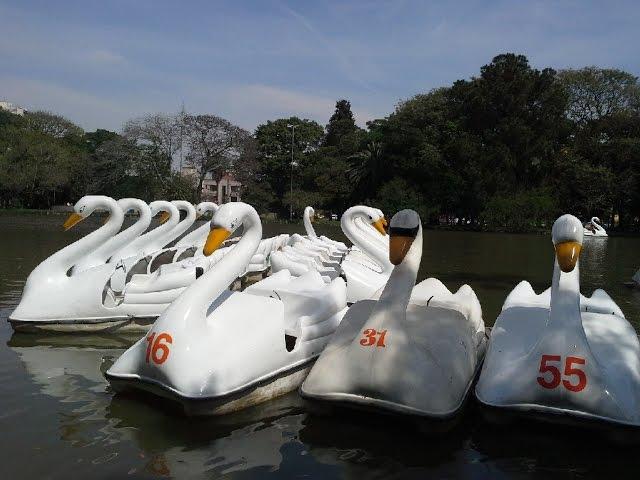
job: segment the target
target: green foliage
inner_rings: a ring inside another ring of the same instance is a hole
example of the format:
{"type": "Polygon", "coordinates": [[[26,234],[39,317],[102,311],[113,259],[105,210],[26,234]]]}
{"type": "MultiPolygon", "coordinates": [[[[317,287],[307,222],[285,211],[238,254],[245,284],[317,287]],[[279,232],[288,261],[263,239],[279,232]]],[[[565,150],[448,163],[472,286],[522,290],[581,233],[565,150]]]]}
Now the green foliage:
{"type": "Polygon", "coordinates": [[[390,215],[400,210],[409,208],[418,212],[423,219],[427,219],[433,212],[425,202],[422,193],[404,178],[396,177],[384,184],[374,198],[364,203],[374,205],[390,215]]]}
{"type": "Polygon", "coordinates": [[[351,108],[350,102],[344,99],[337,101],[335,111],[329,120],[329,122],[326,128],[326,136],[323,142],[324,146],[340,147],[343,142],[348,139],[349,135],[357,131],[358,127],[356,126],[354,117],[351,108]]]}
{"type": "Polygon", "coordinates": [[[86,163],[86,154],[75,145],[67,142],[65,138],[57,138],[32,127],[27,122],[17,121],[6,122],[0,130],[0,198],[3,206],[35,208],[52,205],[77,196],[82,190],[81,180],[84,176],[83,169],[86,163]]]}
{"type": "Polygon", "coordinates": [[[517,232],[530,231],[549,226],[553,218],[557,216],[557,206],[550,191],[540,190],[532,190],[508,195],[496,195],[487,202],[485,210],[482,214],[485,226],[493,230],[517,232]]]}
{"type": "Polygon", "coordinates": [[[618,69],[602,69],[592,66],[577,70],[571,69],[560,71],[558,76],[569,96],[569,103],[567,111],[568,116],[580,126],[584,126],[607,117],[631,110],[639,111],[640,105],[640,88],[637,77],[618,69]]]}
{"type": "Polygon", "coordinates": [[[326,126],[296,117],[276,119],[258,126],[253,135],[214,115],[148,115],[126,122],[122,135],[104,130],[86,133],[65,118],[45,112],[33,112],[21,117],[0,111],[0,205],[39,208],[76,199],[84,193],[99,193],[119,197],[196,199],[201,189],[190,179],[171,171],[172,158],[186,145],[185,161],[193,166],[199,183],[205,175],[218,176],[231,169],[244,185],[242,197],[263,213],[273,212],[288,219],[290,205],[298,217],[307,204],[339,214],[355,203],[371,203],[390,215],[403,208],[417,209],[426,223],[436,223],[442,218],[465,218],[474,227],[522,232],[547,226],[561,213],[570,212],[584,219],[597,215],[607,223],[619,218],[619,229],[640,231],[640,85],[636,77],[621,70],[592,67],[574,70],[533,69],[525,56],[508,53],[497,56],[481,68],[478,76],[401,101],[389,116],[368,122],[366,131],[357,126],[349,101],[339,99],[326,126]]]}
{"type": "Polygon", "coordinates": [[[311,154],[318,149],[323,135],[323,128],[316,122],[308,120],[301,120],[297,116],[268,122],[257,127],[255,134],[257,149],[256,182],[265,182],[262,192],[272,192],[269,199],[269,211],[275,211],[284,216],[288,214],[289,204],[285,197],[290,189],[293,174],[295,186],[299,185],[300,173],[309,167],[311,154]],[[292,130],[291,126],[295,126],[295,133],[292,137],[292,130]]]}

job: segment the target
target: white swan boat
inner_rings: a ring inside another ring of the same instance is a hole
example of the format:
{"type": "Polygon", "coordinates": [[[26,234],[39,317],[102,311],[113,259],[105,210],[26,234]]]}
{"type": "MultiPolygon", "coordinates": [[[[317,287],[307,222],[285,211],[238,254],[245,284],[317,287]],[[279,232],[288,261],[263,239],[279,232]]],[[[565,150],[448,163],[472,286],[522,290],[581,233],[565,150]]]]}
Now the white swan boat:
{"type": "Polygon", "coordinates": [[[222,414],[245,408],[293,390],[301,384],[312,364],[323,349],[346,311],[346,293],[344,281],[339,278],[327,285],[316,271],[294,278],[285,269],[249,287],[244,292],[231,292],[226,289],[245,269],[260,244],[262,229],[258,213],[245,203],[227,203],[219,208],[211,223],[212,229],[204,248],[205,255],[212,254],[241,224],[245,228],[241,240],[217,264],[184,292],[157,320],[148,334],[123,354],[105,374],[115,390],[143,390],[180,402],[187,414],[222,414]]]}
{"type": "Polygon", "coordinates": [[[640,426],[640,344],[634,328],[624,317],[611,311],[598,312],[581,308],[579,273],[579,258],[583,240],[583,225],[572,215],[563,215],[553,224],[552,235],[555,252],[553,279],[550,295],[550,304],[540,304],[534,293],[528,306],[522,297],[518,305],[504,308],[494,326],[485,362],[475,391],[477,399],[496,416],[509,413],[552,421],[602,426],[614,428],[640,426]]]}
{"type": "Polygon", "coordinates": [[[469,392],[483,358],[486,346],[486,335],[479,302],[472,289],[465,285],[454,295],[436,279],[429,279],[415,285],[422,254],[422,229],[419,215],[414,210],[402,210],[392,218],[390,226],[390,245],[389,256],[394,269],[377,300],[363,300],[353,305],[300,389],[302,397],[313,401],[417,417],[437,421],[449,420],[459,412],[469,392]]]}
{"type": "Polygon", "coordinates": [[[336,278],[342,273],[340,263],[348,250],[346,246],[340,242],[336,242],[326,237],[318,237],[312,224],[315,213],[313,207],[307,206],[304,211],[303,217],[306,233],[306,237],[295,234],[290,237],[288,244],[276,251],[272,252],[270,259],[272,273],[287,269],[293,276],[299,276],[312,271],[317,271],[327,283],[336,278]]]}
{"type": "Polygon", "coordinates": [[[583,233],[585,237],[607,237],[608,235],[606,231],[601,224],[601,220],[597,217],[592,217],[590,221],[585,224],[584,228],[583,233]]]}
{"type": "Polygon", "coordinates": [[[120,261],[127,260],[129,266],[140,258],[154,253],[160,250],[167,244],[166,239],[172,230],[178,225],[180,218],[179,210],[173,203],[162,200],[150,202],[149,206],[152,216],[161,213],[159,225],[134,239],[112,254],[107,263],[115,263],[120,261]]]}
{"type": "Polygon", "coordinates": [[[89,253],[73,266],[72,274],[77,274],[94,267],[106,264],[113,255],[140,236],[149,226],[153,216],[158,213],[154,205],[153,211],[144,201],[133,198],[126,198],[116,201],[125,216],[131,209],[138,214],[138,219],[131,225],[127,228],[119,232],[89,253]]]}
{"type": "Polygon", "coordinates": [[[140,264],[133,267],[137,273],[153,273],[162,265],[170,264],[183,259],[194,255],[197,249],[189,249],[178,247],[166,247],[182,235],[192,226],[196,219],[196,208],[189,202],[181,200],[171,201],[171,203],[178,212],[174,213],[172,208],[169,221],[172,221],[172,215],[176,215],[178,221],[172,228],[162,235],[158,237],[153,246],[163,245],[160,249],[152,250],[148,247],[144,250],[145,255],[139,260],[140,264]],[[185,212],[185,218],[180,221],[180,212],[185,212]]]}
{"type": "Polygon", "coordinates": [[[345,211],[341,218],[341,227],[344,233],[358,250],[357,255],[352,249],[341,263],[341,267],[347,283],[347,301],[350,303],[369,298],[386,283],[394,267],[388,257],[388,249],[386,250],[374,240],[369,232],[357,226],[356,219],[360,218],[364,223],[372,225],[379,236],[387,236],[384,226],[384,217],[379,210],[365,206],[354,206],[345,211]]]}
{"type": "Polygon", "coordinates": [[[317,244],[324,246],[328,246],[332,252],[336,252],[343,256],[348,251],[348,247],[343,242],[339,242],[324,236],[318,236],[316,233],[312,223],[315,218],[315,211],[312,206],[308,206],[304,209],[303,216],[303,222],[308,239],[317,244]]]}
{"type": "MultiPolygon", "coordinates": [[[[15,331],[93,332],[100,331],[146,331],[158,315],[192,283],[209,268],[211,261],[198,265],[186,261],[162,266],[152,274],[137,273],[135,269],[128,269],[126,263],[136,266],[137,257],[116,262],[103,263],[82,271],[74,272],[72,268],[94,251],[113,239],[120,229],[124,218],[124,212],[114,199],[104,196],[85,196],[77,202],[71,215],[64,225],[67,230],[96,211],[109,211],[108,220],[101,227],[50,256],[38,265],[27,278],[20,303],[8,318],[15,331]]],[[[170,202],[151,202],[151,214],[157,208],[178,210],[170,202]]],[[[163,231],[169,220],[150,232],[163,231]]],[[[157,234],[149,241],[157,241],[157,234]]]]}
{"type": "MultiPolygon", "coordinates": [[[[176,242],[176,247],[189,248],[195,246],[203,246],[210,230],[209,225],[209,221],[207,221],[186,235],[176,242]]],[[[218,207],[217,203],[205,201],[200,203],[196,207],[196,219],[201,219],[209,213],[213,214],[217,211],[218,207]]]]}

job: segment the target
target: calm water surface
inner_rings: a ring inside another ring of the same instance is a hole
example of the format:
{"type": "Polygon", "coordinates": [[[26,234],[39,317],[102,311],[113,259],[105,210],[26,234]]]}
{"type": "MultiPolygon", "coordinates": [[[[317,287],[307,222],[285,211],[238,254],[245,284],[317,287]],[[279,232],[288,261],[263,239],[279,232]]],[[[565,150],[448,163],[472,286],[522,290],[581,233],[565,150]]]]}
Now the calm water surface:
{"type": "MultiPolygon", "coordinates": [[[[5,320],[19,300],[22,286],[33,266],[59,248],[89,231],[93,224],[80,224],[77,231],[62,233],[62,217],[22,217],[0,216],[0,357],[0,478],[121,478],[128,475],[145,477],[322,478],[498,478],[637,477],[640,463],[634,447],[614,446],[595,433],[526,423],[500,427],[484,422],[472,401],[459,425],[447,435],[430,436],[417,432],[412,426],[374,415],[320,417],[310,414],[295,393],[239,413],[220,418],[190,419],[150,400],[114,396],[101,372],[137,339],[123,336],[49,336],[14,334],[5,320]]],[[[469,282],[481,300],[485,322],[492,324],[508,291],[519,281],[527,278],[539,291],[550,284],[553,256],[548,236],[490,234],[427,231],[420,278],[428,274],[440,278],[450,289],[469,282]]],[[[635,326],[640,330],[640,293],[623,286],[637,267],[640,238],[586,239],[581,262],[582,292],[605,287],[635,326]]],[[[317,229],[338,239],[339,228],[326,226],[317,229]]],[[[265,235],[285,231],[285,226],[267,225],[265,235]]]]}

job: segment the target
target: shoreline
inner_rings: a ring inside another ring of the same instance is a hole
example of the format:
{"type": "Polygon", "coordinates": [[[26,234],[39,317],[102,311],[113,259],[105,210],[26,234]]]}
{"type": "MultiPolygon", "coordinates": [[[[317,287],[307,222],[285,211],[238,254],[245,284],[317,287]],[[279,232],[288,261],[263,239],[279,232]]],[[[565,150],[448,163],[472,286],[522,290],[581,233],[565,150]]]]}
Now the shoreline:
{"type": "MultiPolygon", "coordinates": [[[[551,230],[546,228],[538,228],[520,231],[503,228],[493,229],[484,229],[476,227],[467,226],[437,225],[423,224],[424,230],[483,233],[548,235],[551,230]]],[[[37,209],[15,208],[0,208],[0,217],[7,216],[11,216],[15,217],[23,215],[32,216],[65,216],[74,211],[72,207],[65,207],[61,206],[54,209],[37,209]]],[[[265,218],[261,216],[263,223],[274,225],[293,225],[302,224],[302,219],[300,218],[292,222],[287,219],[277,218],[265,218]]],[[[606,230],[610,237],[627,237],[631,238],[640,237],[640,232],[634,231],[626,231],[606,230]]],[[[324,225],[340,227],[340,221],[323,219],[316,222],[317,225],[324,225]]]]}

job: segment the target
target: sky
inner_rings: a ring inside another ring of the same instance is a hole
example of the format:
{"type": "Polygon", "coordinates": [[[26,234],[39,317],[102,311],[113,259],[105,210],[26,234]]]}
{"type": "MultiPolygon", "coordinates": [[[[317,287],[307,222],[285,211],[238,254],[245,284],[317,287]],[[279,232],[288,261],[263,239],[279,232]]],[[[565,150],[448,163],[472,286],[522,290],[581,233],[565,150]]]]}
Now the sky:
{"type": "Polygon", "coordinates": [[[350,99],[358,124],[390,114],[399,101],[475,74],[497,54],[511,52],[527,55],[533,67],[574,68],[590,65],[620,68],[640,76],[640,1],[619,2],[561,1],[412,1],[352,0],[293,1],[277,0],[247,1],[170,1],[153,0],[65,1],[0,1],[0,97],[32,110],[47,110],[61,114],[88,130],[103,128],[119,131],[127,119],[154,112],[177,113],[183,104],[188,112],[217,114],[251,131],[266,120],[296,115],[326,124],[338,98],[350,99]]]}

